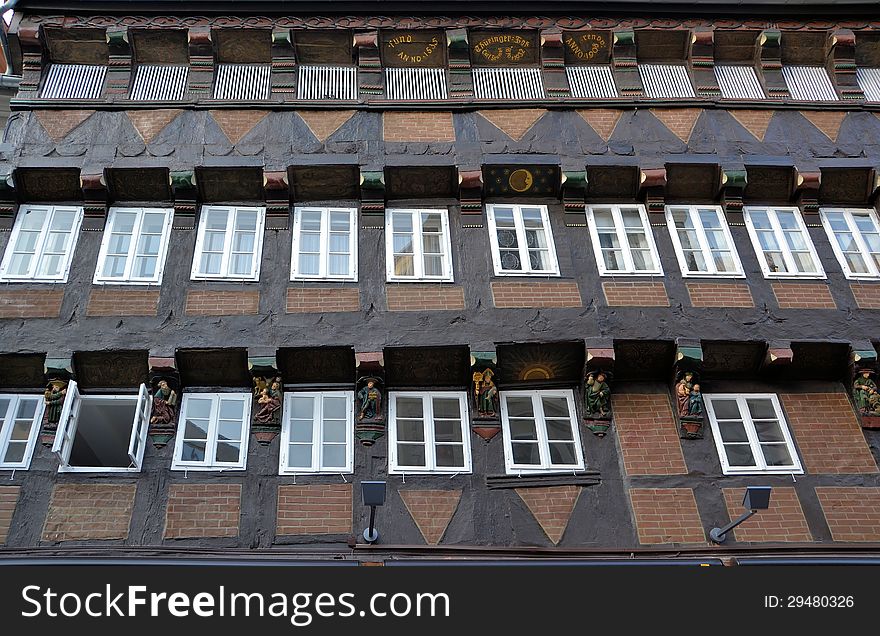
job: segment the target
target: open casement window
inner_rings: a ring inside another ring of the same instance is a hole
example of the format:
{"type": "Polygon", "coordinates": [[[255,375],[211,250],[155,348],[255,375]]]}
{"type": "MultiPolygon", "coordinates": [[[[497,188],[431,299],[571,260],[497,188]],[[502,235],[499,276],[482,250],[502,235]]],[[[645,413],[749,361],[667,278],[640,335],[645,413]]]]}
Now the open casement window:
{"type": "Polygon", "coordinates": [[[21,207],[14,225],[0,270],[0,280],[9,282],[26,281],[67,282],[73,252],[83,215],[83,208],[70,206],[55,206],[29,205],[21,207]]]}
{"type": "Polygon", "coordinates": [[[471,457],[466,394],[462,392],[390,392],[389,397],[389,472],[393,474],[430,473],[471,473],[471,457]]]}
{"type": "Polygon", "coordinates": [[[141,469],[151,410],[151,399],[146,386],[141,384],[138,395],[81,395],[75,381],[71,381],[68,385],[53,448],[60,461],[59,472],[137,472],[141,469]]]}
{"type": "Polygon", "coordinates": [[[259,280],[260,263],[265,215],[265,208],[258,207],[217,206],[203,206],[199,222],[198,234],[192,271],[192,280],[243,280],[254,281],[259,280]]]}
{"type": "Polygon", "coordinates": [[[495,204],[486,206],[495,275],[501,276],[512,275],[522,275],[559,276],[559,271],[547,207],[543,205],[520,205],[495,204]]]}
{"type": "Polygon", "coordinates": [[[453,282],[453,275],[451,248],[448,221],[448,211],[444,209],[388,209],[386,213],[386,265],[388,281],[430,281],[453,282]]]}
{"type": "Polygon", "coordinates": [[[338,280],[357,281],[357,242],[356,209],[297,207],[294,212],[294,220],[291,265],[291,280],[338,280]]]}
{"type": "Polygon", "coordinates": [[[688,277],[744,277],[742,267],[723,212],[720,206],[684,206],[675,205],[666,207],[666,220],[676,252],[683,276],[688,277]]]}
{"type": "Polygon", "coordinates": [[[571,390],[517,390],[501,392],[501,407],[506,469],[508,474],[568,472],[585,468],[576,417],[573,393],[571,390]]]}
{"type": "Polygon", "coordinates": [[[329,392],[298,392],[285,394],[284,425],[282,431],[279,474],[314,473],[351,473],[353,469],[354,421],[353,392],[347,391],[329,392]]]}
{"type": "Polygon", "coordinates": [[[172,470],[240,470],[245,468],[247,451],[252,395],[248,393],[192,393],[184,395],[176,440],[172,470]]]}
{"type": "Polygon", "coordinates": [[[107,283],[124,284],[124,283],[161,285],[174,209],[142,208],[111,208],[100,250],[94,280],[94,284],[107,283]]]}
{"type": "Polygon", "coordinates": [[[854,279],[880,279],[880,229],[876,212],[872,209],[821,208],[820,212],[822,221],[837,258],[847,278],[854,279]]]}
{"type": "Polygon", "coordinates": [[[586,213],[593,247],[600,275],[662,275],[662,269],[644,205],[588,205],[586,213]]]}
{"type": "Polygon", "coordinates": [[[746,206],[744,210],[744,217],[749,234],[765,277],[772,278],[798,277],[824,279],[825,275],[798,208],[792,207],[768,207],[746,206]]]}
{"type": "Polygon", "coordinates": [[[704,398],[724,474],[778,473],[793,474],[804,473],[776,395],[772,394],[706,394],[704,398]]]}
{"type": "Polygon", "coordinates": [[[0,394],[0,469],[28,469],[39,433],[44,410],[44,401],[42,395],[24,395],[0,394]]]}

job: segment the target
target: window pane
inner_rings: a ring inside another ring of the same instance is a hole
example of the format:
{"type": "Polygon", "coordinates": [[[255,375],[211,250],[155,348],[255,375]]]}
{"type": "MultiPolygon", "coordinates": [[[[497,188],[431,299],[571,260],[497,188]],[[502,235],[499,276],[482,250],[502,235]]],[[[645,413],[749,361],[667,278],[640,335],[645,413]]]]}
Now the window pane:
{"type": "Polygon", "coordinates": [[[312,447],[308,445],[293,444],[289,446],[288,457],[288,466],[292,468],[311,468],[312,464],[312,447]]]}
{"type": "Polygon", "coordinates": [[[549,447],[550,453],[550,463],[556,465],[569,465],[577,463],[577,459],[574,445],[569,443],[550,443],[549,447]]]}
{"type": "MultiPolygon", "coordinates": [[[[38,400],[32,399],[20,399],[17,410],[15,415],[16,419],[32,419],[35,417],[38,400]]],[[[8,401],[0,400],[0,418],[3,418],[8,408],[8,401]]]]}
{"type": "Polygon", "coordinates": [[[312,210],[301,211],[300,222],[300,227],[301,231],[305,232],[307,231],[320,232],[321,228],[321,219],[322,215],[320,211],[312,210]]]}
{"type": "Polygon", "coordinates": [[[413,255],[407,255],[405,256],[394,256],[394,272],[396,276],[415,276],[413,255]]]}
{"type": "Polygon", "coordinates": [[[436,463],[438,467],[454,467],[463,468],[465,464],[464,457],[464,448],[460,445],[441,445],[436,447],[436,463]]]}
{"type": "Polygon", "coordinates": [[[736,400],[728,399],[712,399],[711,402],[716,416],[718,420],[729,419],[741,419],[741,417],[736,400]]]}
{"type": "Polygon", "coordinates": [[[323,427],[323,442],[346,442],[347,436],[347,429],[346,422],[342,420],[325,420],[323,427]]]}
{"type": "Polygon", "coordinates": [[[513,419],[509,421],[510,434],[512,440],[537,440],[537,432],[534,420],[524,419],[513,419]]]}
{"type": "Polygon", "coordinates": [[[313,426],[313,422],[310,420],[295,419],[291,420],[290,437],[290,442],[308,443],[312,443],[313,426]]]}
{"type": "Polygon", "coordinates": [[[424,425],[422,421],[418,420],[402,420],[398,419],[396,423],[397,427],[397,438],[401,441],[423,442],[425,438],[424,435],[424,425]]]}
{"type": "Polygon", "coordinates": [[[15,464],[23,462],[27,444],[23,443],[9,443],[4,457],[2,461],[9,464],[15,464]]]}
{"type": "Polygon", "coordinates": [[[208,420],[194,419],[187,419],[185,422],[184,438],[194,440],[206,440],[209,424],[208,420]]]}
{"type": "Polygon", "coordinates": [[[238,210],[236,216],[235,229],[243,231],[256,231],[258,214],[256,210],[238,210]]]}
{"type": "Polygon", "coordinates": [[[435,440],[438,442],[458,442],[462,441],[462,431],[460,421],[442,420],[435,420],[434,426],[435,428],[435,440]]]}
{"type": "Polygon", "coordinates": [[[398,463],[402,466],[413,466],[422,467],[426,465],[425,456],[425,447],[421,445],[398,444],[398,463]]]}
{"type": "Polygon", "coordinates": [[[312,397],[294,396],[291,400],[291,417],[299,419],[307,419],[311,420],[313,416],[314,403],[312,397]]]}
{"type": "Polygon", "coordinates": [[[323,399],[323,415],[325,419],[338,419],[343,420],[347,419],[348,414],[347,409],[347,399],[344,397],[329,397],[325,396],[323,399]]]}
{"type": "Polygon", "coordinates": [[[320,256],[317,254],[309,254],[301,253],[299,257],[299,273],[303,275],[318,275],[320,271],[320,256]]]}
{"type": "Polygon", "coordinates": [[[201,419],[206,419],[210,417],[212,403],[211,399],[189,398],[187,402],[187,407],[186,411],[187,417],[201,419]]]}
{"type": "Polygon", "coordinates": [[[433,414],[434,418],[453,419],[460,420],[461,416],[460,405],[461,404],[458,398],[449,398],[433,397],[433,414]]]}
{"type": "Polygon", "coordinates": [[[323,447],[323,455],[322,460],[323,468],[343,468],[347,465],[346,458],[346,447],[343,445],[329,445],[325,444],[323,447]]]}
{"type": "Polygon", "coordinates": [[[540,465],[541,462],[540,457],[539,448],[537,444],[512,443],[513,463],[523,465],[540,465]]]}
{"type": "Polygon", "coordinates": [[[240,456],[240,443],[235,443],[223,442],[217,445],[216,462],[231,463],[238,463],[240,456]]]}
{"type": "Polygon", "coordinates": [[[570,421],[548,420],[546,424],[548,439],[551,440],[572,440],[572,429],[570,421]]]}
{"type": "Polygon", "coordinates": [[[770,399],[756,398],[750,398],[746,400],[750,414],[753,419],[775,419],[777,416],[774,408],[773,403],[770,399]]]}
{"type": "Polygon", "coordinates": [[[347,212],[330,212],[330,228],[331,232],[348,232],[350,229],[350,225],[351,215],[347,212]]]}
{"type": "Polygon", "coordinates": [[[748,437],[743,423],[734,421],[735,422],[719,422],[718,424],[719,432],[723,442],[748,442],[748,437]]]}
{"type": "Polygon", "coordinates": [[[349,259],[349,255],[341,255],[333,254],[329,256],[328,274],[336,276],[350,275],[349,259]]]}
{"type": "Polygon", "coordinates": [[[147,234],[153,234],[155,235],[162,234],[164,229],[165,223],[167,218],[165,213],[151,212],[144,213],[141,232],[147,234]]]}
{"type": "Polygon", "coordinates": [[[421,398],[410,398],[397,396],[396,401],[396,409],[397,417],[401,417],[405,418],[409,417],[416,418],[423,418],[423,403],[421,398]]]}
{"type": "Polygon", "coordinates": [[[224,440],[241,441],[242,425],[241,421],[220,420],[218,427],[218,435],[219,439],[224,440]]]}
{"type": "Polygon", "coordinates": [[[16,441],[27,441],[30,435],[32,424],[32,420],[23,419],[21,420],[16,420],[14,423],[10,439],[16,441]]]}
{"type": "Polygon", "coordinates": [[[757,435],[760,442],[784,442],[785,440],[780,424],[775,421],[756,421],[754,423],[757,435]]]}
{"type": "Polygon", "coordinates": [[[728,462],[730,466],[754,466],[755,464],[754,458],[750,446],[746,444],[735,444],[733,445],[725,445],[724,448],[727,456],[728,462]]]}
{"type": "Polygon", "coordinates": [[[241,421],[243,418],[244,403],[240,400],[227,400],[221,399],[220,402],[219,419],[223,419],[230,420],[235,419],[241,421]]]}
{"type": "Polygon", "coordinates": [[[504,399],[507,406],[507,413],[509,417],[531,417],[534,415],[532,401],[530,397],[509,396],[504,399]]]}
{"type": "Polygon", "coordinates": [[[793,463],[791,456],[785,444],[762,444],[761,448],[764,456],[765,461],[768,466],[791,466],[793,463]]]}
{"type": "Polygon", "coordinates": [[[206,455],[205,450],[206,447],[205,442],[199,442],[185,441],[183,444],[181,457],[181,461],[201,462],[205,460],[206,455]]]}
{"type": "Polygon", "coordinates": [[[231,260],[230,273],[234,275],[251,275],[253,258],[251,254],[245,254],[243,255],[232,255],[231,260]]]}
{"type": "Polygon", "coordinates": [[[392,214],[392,226],[394,232],[405,232],[412,233],[413,231],[412,214],[408,213],[396,212],[392,214]]]}

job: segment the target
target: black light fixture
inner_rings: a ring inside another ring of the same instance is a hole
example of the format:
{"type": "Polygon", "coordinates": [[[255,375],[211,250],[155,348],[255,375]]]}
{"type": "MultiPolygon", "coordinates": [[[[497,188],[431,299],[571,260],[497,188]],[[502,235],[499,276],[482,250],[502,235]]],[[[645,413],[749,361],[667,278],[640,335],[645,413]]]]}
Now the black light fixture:
{"type": "Polygon", "coordinates": [[[759,510],[769,509],[771,491],[771,487],[767,486],[748,486],[743,501],[743,506],[747,511],[736,520],[722,528],[713,528],[710,532],[710,539],[716,543],[723,543],[726,539],[726,534],[731,530],[755,514],[759,510]]]}
{"type": "Polygon", "coordinates": [[[386,481],[362,481],[361,485],[363,505],[370,507],[370,519],[368,528],[364,529],[363,536],[364,540],[370,544],[375,543],[379,537],[379,532],[374,527],[376,507],[384,505],[386,493],[386,481]]]}

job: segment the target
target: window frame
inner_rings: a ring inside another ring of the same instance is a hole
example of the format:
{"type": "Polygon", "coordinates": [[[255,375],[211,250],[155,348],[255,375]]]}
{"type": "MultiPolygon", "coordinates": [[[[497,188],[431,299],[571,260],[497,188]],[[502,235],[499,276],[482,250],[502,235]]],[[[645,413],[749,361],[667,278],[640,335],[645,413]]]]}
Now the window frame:
{"type": "Polygon", "coordinates": [[[510,475],[553,474],[568,473],[585,470],[583,444],[577,419],[578,415],[573,389],[525,389],[521,390],[506,390],[500,392],[501,421],[504,447],[505,472],[510,475]],[[518,465],[514,463],[513,452],[507,401],[507,396],[527,396],[531,398],[533,411],[535,418],[538,446],[542,465],[518,465]],[[578,464],[553,466],[550,462],[548,434],[541,398],[541,397],[565,397],[569,410],[569,417],[578,464]],[[537,408],[540,407],[540,419],[537,408]]]}
{"type": "Polygon", "coordinates": [[[746,278],[725,214],[721,206],[715,205],[683,204],[673,204],[665,206],[665,215],[667,225],[683,278],[746,278]],[[721,230],[728,244],[727,251],[731,252],[735,267],[735,271],[725,272],[718,272],[708,240],[705,228],[699,215],[699,211],[710,209],[717,214],[721,222],[721,230]],[[673,213],[680,210],[684,210],[693,224],[697,238],[699,250],[702,254],[705,262],[711,269],[705,272],[689,270],[679,234],[679,228],[676,227],[673,213]]]}
{"type": "Polygon", "coordinates": [[[386,282],[454,282],[454,273],[448,207],[440,208],[387,208],[385,216],[385,238],[386,282]],[[424,272],[422,229],[421,223],[417,224],[413,223],[413,255],[414,275],[410,276],[396,275],[394,271],[393,217],[394,213],[409,213],[414,217],[418,214],[421,221],[421,213],[439,213],[441,218],[442,237],[441,245],[445,259],[444,273],[439,276],[427,276],[424,272]]]}
{"type": "Polygon", "coordinates": [[[24,394],[4,393],[0,395],[0,399],[10,399],[10,404],[3,420],[3,424],[0,428],[0,470],[25,470],[29,469],[40,432],[45,408],[45,402],[42,395],[34,394],[24,394]],[[25,449],[21,462],[16,463],[3,461],[8,450],[16,420],[16,415],[19,405],[24,400],[33,400],[37,403],[28,438],[26,442],[25,449]]]}
{"type": "Polygon", "coordinates": [[[97,285],[140,285],[161,286],[169,243],[174,214],[173,208],[128,207],[115,206],[110,208],[104,230],[93,281],[97,285]],[[164,213],[165,216],[157,258],[156,274],[150,278],[133,278],[131,274],[137,254],[137,248],[143,228],[143,221],[146,213],[164,213]],[[132,233],[126,262],[125,273],[120,277],[103,276],[102,272],[106,263],[112,235],[111,229],[117,213],[133,213],[137,214],[135,229],[132,233]]]}
{"type": "Polygon", "coordinates": [[[170,469],[176,471],[222,472],[229,471],[246,470],[251,423],[252,394],[247,392],[207,393],[183,393],[175,438],[175,445],[170,469]],[[219,430],[219,409],[220,399],[243,401],[242,435],[239,461],[235,463],[229,462],[216,462],[219,430]],[[209,415],[209,425],[206,437],[205,461],[201,462],[189,462],[181,459],[185,434],[187,406],[190,399],[210,399],[212,403],[209,415]]]}
{"type": "Polygon", "coordinates": [[[143,464],[143,457],[146,446],[152,402],[149,392],[145,384],[141,384],[137,394],[96,394],[84,396],[79,392],[77,382],[72,379],[68,384],[52,449],[59,461],[58,473],[136,473],[141,471],[143,464]],[[128,448],[129,459],[133,464],[128,467],[95,467],[69,466],[69,460],[76,435],[82,402],[90,399],[135,402],[134,415],[128,448]]]}
{"type": "Polygon", "coordinates": [[[586,218],[598,271],[601,277],[628,276],[663,276],[663,269],[650,221],[644,204],[617,203],[597,204],[586,205],[586,218]],[[645,232],[651,254],[654,259],[656,266],[654,270],[635,270],[633,263],[631,251],[626,235],[626,230],[621,213],[621,208],[634,208],[638,210],[642,225],[642,230],[645,232]],[[626,270],[608,270],[605,263],[593,210],[598,208],[610,208],[623,261],[626,266],[626,270]]]}
{"type": "Polygon", "coordinates": [[[560,276],[559,264],[547,205],[533,204],[495,203],[486,205],[486,211],[494,272],[495,276],[560,276]],[[529,250],[525,236],[525,231],[522,213],[522,208],[536,208],[540,210],[543,227],[546,236],[551,268],[546,270],[533,270],[528,255],[529,250]],[[519,255],[521,264],[528,267],[518,270],[502,270],[500,250],[497,233],[497,225],[495,216],[496,208],[512,208],[519,255]]]}
{"type": "Polygon", "coordinates": [[[206,204],[201,207],[196,241],[191,272],[191,280],[225,281],[259,281],[261,265],[266,211],[265,206],[234,205],[222,205],[206,204]],[[239,211],[257,211],[253,259],[253,271],[251,275],[229,275],[231,261],[233,237],[236,217],[239,211]],[[203,252],[208,212],[222,210],[227,212],[227,224],[222,257],[220,274],[206,274],[200,273],[201,259],[203,252]]]}
{"type": "Polygon", "coordinates": [[[15,222],[5,249],[2,261],[0,265],[0,281],[9,283],[27,282],[67,283],[69,273],[83,218],[84,210],[82,206],[70,205],[46,205],[36,204],[20,206],[15,222]],[[73,211],[75,215],[70,234],[70,244],[62,262],[61,273],[56,276],[37,276],[36,272],[40,261],[45,257],[45,248],[52,220],[57,211],[73,211]],[[47,214],[35,246],[33,258],[29,268],[29,273],[25,275],[11,275],[7,273],[12,260],[14,248],[22,231],[22,226],[27,213],[39,210],[45,210],[47,214]]]}
{"type": "Polygon", "coordinates": [[[789,426],[777,395],[772,393],[710,393],[703,396],[706,409],[723,475],[763,475],[770,474],[795,475],[804,474],[803,466],[789,426]],[[773,406],[788,451],[794,463],[791,467],[768,467],[746,401],[750,399],[769,399],[773,406]],[[752,467],[731,467],[728,461],[713,404],[714,399],[730,400],[735,399],[756,465],[752,467]]]}
{"type": "Polygon", "coordinates": [[[854,213],[865,214],[872,222],[876,230],[880,233],[880,220],[874,208],[830,207],[820,207],[820,217],[827,236],[837,259],[846,278],[852,280],[875,280],[880,279],[880,268],[871,256],[871,252],[860,230],[855,226],[854,213]],[[827,212],[838,212],[843,214],[849,230],[859,249],[859,253],[867,265],[869,272],[863,274],[851,272],[843,251],[839,245],[827,216],[827,212]]]}
{"type": "Polygon", "coordinates": [[[753,248],[764,277],[768,279],[802,279],[823,280],[827,278],[822,264],[799,207],[793,206],[766,205],[751,205],[743,207],[743,215],[753,248]],[[797,223],[806,240],[807,248],[817,267],[817,271],[813,273],[801,273],[796,270],[784,272],[771,272],[751,217],[752,212],[767,212],[776,240],[779,245],[783,260],[787,268],[791,269],[794,262],[791,253],[791,249],[784,237],[777,216],[777,211],[794,212],[797,223]]]}
{"type": "Polygon", "coordinates": [[[358,278],[358,253],[357,208],[349,208],[318,206],[295,206],[292,233],[290,281],[312,281],[331,280],[357,282],[358,278]],[[306,211],[319,211],[321,215],[321,231],[319,259],[319,274],[315,275],[298,273],[301,235],[301,214],[306,211]],[[329,235],[329,219],[331,213],[349,213],[349,273],[345,275],[333,275],[328,273],[330,252],[329,235]]]}
{"type": "Polygon", "coordinates": [[[432,391],[392,391],[388,393],[388,432],[389,436],[388,447],[388,474],[416,475],[421,474],[426,475],[447,474],[445,475],[473,474],[473,463],[470,439],[469,411],[466,391],[430,390],[432,391]],[[462,445],[464,460],[464,467],[436,467],[436,449],[435,430],[433,412],[433,397],[458,398],[460,406],[462,445]],[[424,440],[426,465],[422,467],[409,467],[400,465],[398,461],[397,407],[397,397],[418,397],[422,399],[423,411],[424,440]]]}
{"type": "Polygon", "coordinates": [[[354,391],[292,391],[284,393],[284,408],[279,457],[279,475],[316,474],[350,474],[354,472],[354,391]],[[324,467],[322,461],[324,419],[323,415],[324,397],[344,397],[346,402],[346,466],[342,468],[332,467],[324,467]],[[291,430],[292,402],[295,397],[310,397],[314,399],[312,418],[312,463],[310,468],[291,468],[288,464],[291,430]]]}

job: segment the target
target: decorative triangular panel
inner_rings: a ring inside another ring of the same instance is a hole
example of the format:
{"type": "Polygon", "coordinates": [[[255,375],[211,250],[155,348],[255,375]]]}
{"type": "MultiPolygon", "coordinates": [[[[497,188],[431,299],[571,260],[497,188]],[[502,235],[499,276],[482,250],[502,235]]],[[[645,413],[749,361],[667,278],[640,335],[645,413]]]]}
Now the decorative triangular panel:
{"type": "Polygon", "coordinates": [[[148,110],[126,111],[126,114],[137,131],[143,139],[145,143],[151,143],[159,133],[179,115],[183,112],[181,109],[163,109],[159,110],[148,110]]]}
{"type": "Polygon", "coordinates": [[[66,137],[71,131],[80,125],[94,113],[94,110],[50,110],[46,111],[36,111],[35,114],[38,120],[49,136],[55,141],[60,141],[66,137]]]}
{"type": "Polygon", "coordinates": [[[343,125],[352,118],[355,113],[354,109],[334,111],[297,111],[297,113],[303,120],[318,140],[322,143],[338,130],[343,125]]]}
{"type": "Polygon", "coordinates": [[[774,114],[773,110],[730,110],[729,113],[751,134],[759,141],[763,141],[771,120],[774,114]]]}
{"type": "Polygon", "coordinates": [[[479,111],[479,114],[497,128],[513,139],[518,141],[524,136],[547,111],[543,109],[506,109],[502,110],[487,110],[479,111]]]}
{"type": "Polygon", "coordinates": [[[268,111],[254,110],[213,110],[209,112],[223,132],[232,144],[236,144],[270,113],[268,111]]]}
{"type": "Polygon", "coordinates": [[[611,109],[590,109],[586,110],[577,110],[578,113],[596,133],[600,135],[604,141],[608,141],[613,133],[616,126],[621,117],[622,111],[611,109]]]}
{"type": "Polygon", "coordinates": [[[404,490],[399,493],[410,514],[416,523],[427,544],[435,545],[439,543],[458,506],[462,494],[462,490],[404,490]]]}
{"type": "Polygon", "coordinates": [[[685,108],[683,109],[650,109],[650,112],[670,130],[674,134],[685,143],[687,143],[696,122],[702,112],[702,109],[694,108],[685,108]]]}
{"type": "Polygon", "coordinates": [[[838,111],[823,111],[800,111],[802,115],[827,137],[836,142],[840,127],[848,112],[838,111]]]}
{"type": "Polygon", "coordinates": [[[578,486],[565,486],[542,487],[532,488],[520,488],[514,489],[529,509],[548,537],[554,544],[558,544],[564,534],[575,505],[582,489],[578,486]]]}

